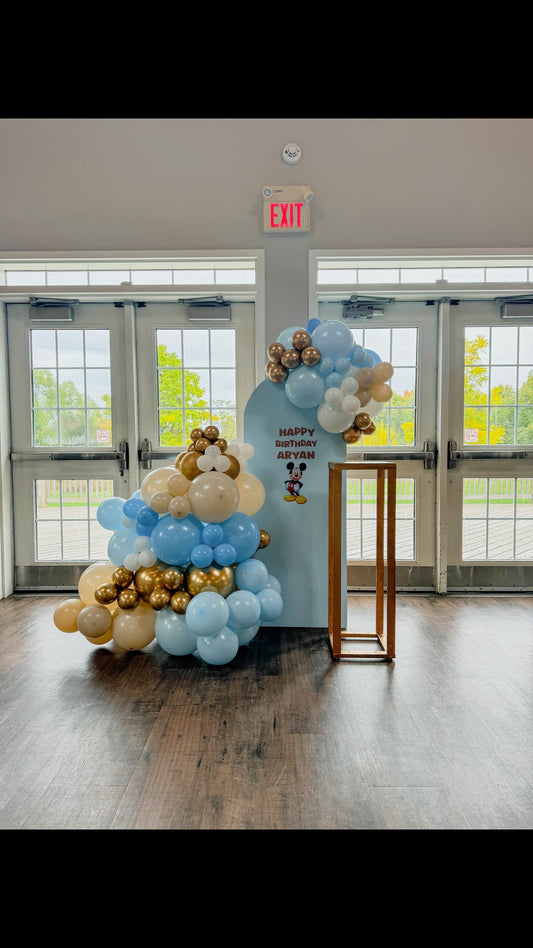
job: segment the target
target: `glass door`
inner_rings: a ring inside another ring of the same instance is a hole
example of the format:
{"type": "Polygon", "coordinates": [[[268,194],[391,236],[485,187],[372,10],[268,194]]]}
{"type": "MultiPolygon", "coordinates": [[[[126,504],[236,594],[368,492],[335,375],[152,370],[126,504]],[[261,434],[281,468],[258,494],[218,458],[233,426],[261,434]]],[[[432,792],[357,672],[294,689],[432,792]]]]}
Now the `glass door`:
{"type": "Polygon", "coordinates": [[[533,319],[501,319],[501,303],[490,301],[462,301],[450,309],[450,356],[448,474],[448,551],[447,586],[449,590],[524,590],[533,588],[533,319]]]}
{"type": "MultiPolygon", "coordinates": [[[[320,319],[340,319],[350,326],[355,341],[394,366],[394,374],[390,381],[392,396],[386,406],[374,419],[375,431],[347,449],[347,460],[389,460],[397,463],[397,503],[396,534],[397,583],[399,589],[434,589],[436,569],[436,523],[435,519],[437,462],[436,441],[437,410],[437,322],[438,306],[416,301],[387,303],[379,307],[380,314],[357,319],[344,318],[342,303],[324,300],[319,302],[318,315],[320,319]]],[[[347,590],[375,589],[376,512],[376,479],[367,472],[360,474],[355,471],[347,476],[346,493],[347,590]]]]}
{"type": "Polygon", "coordinates": [[[255,385],[254,303],[236,302],[226,308],[195,306],[182,302],[134,302],[76,303],[45,301],[38,303],[8,303],[8,324],[14,513],[15,590],[76,588],[81,572],[93,561],[106,558],[110,532],[99,524],[96,512],[101,501],[109,496],[131,497],[151,468],[171,463],[186,444],[191,428],[215,423],[229,437],[242,437],[244,406],[255,385]]]}
{"type": "Polygon", "coordinates": [[[50,588],[75,585],[82,569],[90,562],[105,557],[109,535],[98,523],[95,512],[101,500],[114,495],[126,497],[130,489],[130,432],[127,408],[126,335],[124,311],[109,304],[87,304],[72,306],[62,303],[56,307],[13,302],[8,305],[8,349],[9,353],[14,515],[15,589],[50,588]]]}
{"type": "Polygon", "coordinates": [[[243,421],[245,405],[255,386],[255,347],[254,304],[250,302],[232,302],[230,307],[201,306],[184,303],[151,302],[139,311],[137,321],[138,399],[140,450],[140,477],[144,476],[147,470],[171,463],[184,445],[190,443],[190,430],[215,425],[226,440],[243,436],[243,421]],[[152,367],[151,371],[144,370],[147,365],[152,367]]]}

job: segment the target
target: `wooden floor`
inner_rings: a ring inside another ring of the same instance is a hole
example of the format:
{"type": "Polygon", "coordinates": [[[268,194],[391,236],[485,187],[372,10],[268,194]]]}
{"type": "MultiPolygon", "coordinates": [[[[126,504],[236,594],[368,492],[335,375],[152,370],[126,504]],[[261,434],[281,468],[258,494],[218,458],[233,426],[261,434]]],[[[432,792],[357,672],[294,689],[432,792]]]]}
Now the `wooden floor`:
{"type": "MultiPolygon", "coordinates": [[[[0,602],[0,829],[311,829],[533,829],[533,597],[474,597],[399,596],[397,602],[397,659],[393,662],[332,662],[325,631],[262,629],[254,642],[225,667],[208,666],[195,657],[173,658],[154,643],[140,653],[89,645],[79,633],[63,634],[52,623],[53,610],[66,596],[14,596],[0,602]]],[[[349,629],[373,629],[374,601],[370,595],[349,597],[349,629]]]]}

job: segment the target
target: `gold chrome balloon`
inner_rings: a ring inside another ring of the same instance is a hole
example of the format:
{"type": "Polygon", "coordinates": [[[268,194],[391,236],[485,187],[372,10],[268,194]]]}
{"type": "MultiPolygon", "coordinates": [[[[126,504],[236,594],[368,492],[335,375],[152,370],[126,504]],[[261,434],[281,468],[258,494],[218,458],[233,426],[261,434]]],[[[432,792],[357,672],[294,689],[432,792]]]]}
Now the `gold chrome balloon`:
{"type": "Polygon", "coordinates": [[[97,588],[94,593],[94,597],[98,603],[103,604],[111,603],[117,599],[118,591],[117,586],[113,583],[105,583],[98,587],[97,588]]]}
{"type": "Polygon", "coordinates": [[[219,436],[219,430],[216,426],[212,425],[208,425],[204,430],[204,435],[210,442],[214,442],[219,436]]]}
{"type": "Polygon", "coordinates": [[[170,590],[177,590],[182,585],[184,578],[184,574],[178,569],[174,567],[169,567],[163,571],[162,577],[163,585],[170,590]]]}
{"type": "Polygon", "coordinates": [[[311,335],[305,330],[301,329],[294,332],[292,338],[292,344],[295,349],[301,350],[311,345],[311,335]]]}
{"type": "Polygon", "coordinates": [[[270,361],[277,363],[279,363],[282,355],[285,350],[285,348],[282,343],[278,342],[273,342],[268,346],[267,350],[267,354],[270,361]]]}
{"type": "Polygon", "coordinates": [[[125,588],[120,591],[118,595],[118,604],[120,609],[128,611],[136,608],[141,600],[138,591],[133,588],[125,588]]]}
{"type": "Polygon", "coordinates": [[[301,362],[308,366],[312,366],[316,365],[320,362],[321,358],[321,353],[316,347],[312,346],[308,346],[301,351],[301,362]]]}
{"type": "Polygon", "coordinates": [[[157,611],[159,611],[169,605],[171,598],[171,591],[164,586],[157,586],[150,595],[149,600],[149,605],[157,611]]]}
{"type": "Polygon", "coordinates": [[[265,530],[260,529],[259,534],[260,532],[260,539],[259,548],[264,548],[268,546],[271,538],[269,533],[265,530]]]}
{"type": "Polygon", "coordinates": [[[201,473],[201,471],[197,464],[197,460],[202,457],[202,453],[194,450],[195,451],[189,451],[182,457],[179,470],[190,480],[192,480],[201,473]]]}
{"type": "Polygon", "coordinates": [[[360,440],[361,436],[361,430],[355,427],[350,427],[342,433],[343,440],[348,444],[355,444],[360,440]]]}
{"type": "Polygon", "coordinates": [[[241,467],[237,457],[233,455],[229,454],[225,454],[225,457],[229,459],[231,465],[223,473],[234,479],[237,478],[240,473],[241,467]]]}
{"type": "Polygon", "coordinates": [[[300,363],[301,359],[300,352],[295,348],[285,350],[281,357],[281,365],[288,369],[296,368],[300,363]]]}
{"type": "Polygon", "coordinates": [[[360,412],[355,416],[354,425],[359,428],[364,432],[368,428],[372,422],[372,420],[369,414],[365,412],[360,412]]]}
{"type": "Polygon", "coordinates": [[[155,565],[150,567],[141,567],[136,571],[134,579],[134,585],[143,601],[148,602],[152,593],[157,586],[162,585],[163,581],[163,572],[159,566],[155,565]]]}
{"type": "Polygon", "coordinates": [[[211,443],[207,437],[203,437],[195,440],[195,450],[198,452],[204,453],[206,448],[210,446],[211,443]]]}
{"type": "Polygon", "coordinates": [[[123,566],[119,566],[113,573],[112,578],[114,584],[121,589],[129,586],[133,579],[134,573],[123,566]]]}
{"type": "Polygon", "coordinates": [[[170,607],[175,613],[184,614],[191,599],[191,595],[184,590],[178,590],[172,594],[170,601],[170,607]]]}
{"type": "Polygon", "coordinates": [[[219,447],[222,454],[223,453],[224,453],[227,447],[227,440],[223,438],[219,437],[213,442],[214,445],[219,447]]]}
{"type": "Polygon", "coordinates": [[[285,367],[280,364],[275,364],[270,370],[269,377],[272,382],[279,383],[284,382],[288,375],[288,371],[285,367]]]}
{"type": "Polygon", "coordinates": [[[234,590],[234,570],[230,567],[221,567],[211,566],[204,568],[192,566],[188,568],[186,576],[186,587],[191,596],[197,595],[202,592],[207,591],[216,592],[225,598],[234,590]]]}
{"type": "Polygon", "coordinates": [[[193,442],[197,440],[202,437],[203,437],[203,430],[200,428],[194,428],[196,429],[192,429],[190,433],[190,437],[193,442]]]}

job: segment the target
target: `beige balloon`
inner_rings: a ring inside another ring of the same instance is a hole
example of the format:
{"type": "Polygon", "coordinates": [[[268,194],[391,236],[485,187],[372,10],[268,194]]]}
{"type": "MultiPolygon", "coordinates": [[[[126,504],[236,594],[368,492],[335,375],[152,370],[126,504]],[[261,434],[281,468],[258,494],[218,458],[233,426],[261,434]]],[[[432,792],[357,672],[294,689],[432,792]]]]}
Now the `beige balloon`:
{"type": "Polygon", "coordinates": [[[188,494],[188,498],[191,505],[191,513],[205,523],[220,523],[226,520],[236,512],[240,498],[239,490],[236,484],[236,480],[225,473],[216,471],[210,471],[201,474],[192,481],[188,494]]]}
{"type": "Polygon", "coordinates": [[[94,638],[98,638],[106,634],[110,628],[113,620],[109,610],[102,606],[96,605],[94,606],[86,606],[79,613],[77,621],[79,630],[83,635],[94,638]]]}
{"type": "Polygon", "coordinates": [[[258,477],[246,471],[242,471],[234,481],[238,488],[240,497],[237,512],[245,513],[250,516],[254,516],[262,507],[265,501],[265,490],[264,486],[258,477]]]}
{"type": "Polygon", "coordinates": [[[74,598],[70,598],[65,600],[56,607],[53,616],[53,620],[56,627],[61,631],[67,633],[73,633],[78,630],[77,621],[79,613],[85,608],[85,603],[80,599],[74,598]]]}
{"type": "MultiPolygon", "coordinates": [[[[81,599],[85,605],[93,605],[100,604],[95,597],[95,592],[97,588],[107,584],[113,584],[113,576],[116,566],[109,561],[96,561],[84,570],[80,577],[78,585],[78,591],[81,599]]],[[[117,610],[116,602],[111,601],[104,606],[112,613],[117,610]]]]}
{"type": "Polygon", "coordinates": [[[186,494],[190,486],[190,480],[185,475],[180,472],[174,472],[169,477],[167,483],[167,489],[172,496],[182,496],[186,494]]]}
{"type": "Polygon", "coordinates": [[[150,644],[155,638],[155,624],[157,613],[147,604],[142,601],[134,611],[121,611],[113,617],[112,630],[113,639],[119,646],[126,650],[140,650],[150,644]]]}
{"type": "Polygon", "coordinates": [[[142,482],[140,490],[141,498],[148,505],[152,497],[157,491],[166,490],[168,477],[176,471],[175,466],[166,466],[151,471],[146,475],[142,482]]]}
{"type": "Polygon", "coordinates": [[[167,490],[158,490],[153,493],[150,499],[149,506],[156,512],[160,514],[168,513],[169,504],[172,499],[172,494],[167,490]]]}
{"type": "Polygon", "coordinates": [[[110,626],[106,633],[99,637],[85,636],[89,643],[96,646],[103,645],[111,641],[112,641],[112,627],[110,626]]]}
{"type": "MultiPolygon", "coordinates": [[[[171,498],[168,509],[168,511],[175,519],[184,519],[191,511],[191,504],[187,496],[179,495],[171,498]]],[[[187,481],[190,487],[191,482],[187,481]]]]}

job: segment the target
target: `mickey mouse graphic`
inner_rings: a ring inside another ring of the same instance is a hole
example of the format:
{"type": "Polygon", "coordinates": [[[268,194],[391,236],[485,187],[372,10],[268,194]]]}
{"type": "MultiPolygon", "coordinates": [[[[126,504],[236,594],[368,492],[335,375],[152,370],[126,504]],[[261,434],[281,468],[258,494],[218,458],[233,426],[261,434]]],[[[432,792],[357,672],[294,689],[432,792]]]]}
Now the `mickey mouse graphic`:
{"type": "Polygon", "coordinates": [[[302,504],[307,502],[307,498],[300,493],[302,486],[302,474],[306,469],[305,462],[296,467],[293,462],[288,462],[287,467],[290,474],[290,478],[284,482],[288,492],[283,498],[287,501],[295,501],[302,504]]]}

